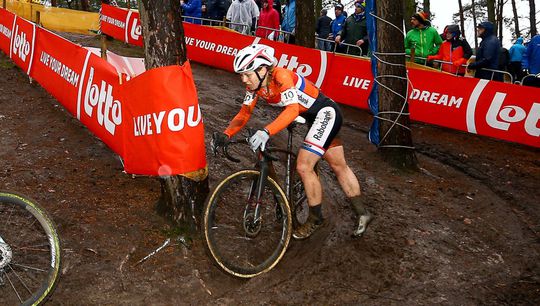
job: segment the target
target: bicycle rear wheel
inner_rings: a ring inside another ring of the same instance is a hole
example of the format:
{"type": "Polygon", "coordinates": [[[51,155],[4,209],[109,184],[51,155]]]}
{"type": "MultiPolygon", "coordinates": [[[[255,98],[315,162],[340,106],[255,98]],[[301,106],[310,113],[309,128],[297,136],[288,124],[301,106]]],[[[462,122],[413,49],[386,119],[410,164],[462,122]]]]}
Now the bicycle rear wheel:
{"type": "Polygon", "coordinates": [[[282,189],[272,178],[268,178],[259,207],[260,213],[260,219],[253,220],[253,214],[256,183],[260,175],[260,171],[250,170],[244,170],[233,174],[222,181],[212,194],[204,210],[204,225],[205,237],[208,249],[215,262],[226,272],[238,277],[250,278],[271,270],[282,258],[288,246],[292,232],[292,219],[290,209],[285,194],[282,189]]]}
{"type": "Polygon", "coordinates": [[[52,292],[56,284],[60,269],[60,241],[54,225],[43,209],[38,206],[35,202],[19,195],[0,191],[0,305],[37,305],[45,301],[52,292]]]}

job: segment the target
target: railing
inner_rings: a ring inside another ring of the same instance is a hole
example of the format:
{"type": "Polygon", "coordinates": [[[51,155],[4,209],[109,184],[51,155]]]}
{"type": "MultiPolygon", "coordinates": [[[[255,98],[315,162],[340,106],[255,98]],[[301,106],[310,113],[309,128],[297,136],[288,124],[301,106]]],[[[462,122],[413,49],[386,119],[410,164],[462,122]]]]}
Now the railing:
{"type": "Polygon", "coordinates": [[[362,55],[362,50],[359,46],[342,42],[339,43],[339,44],[334,41],[335,40],[325,39],[317,37],[316,40],[318,49],[335,53],[344,53],[352,56],[361,57],[367,57],[367,55],[362,55]],[[331,46],[330,49],[323,49],[319,48],[319,43],[324,43],[331,46]],[[354,52],[350,52],[352,48],[352,50],[358,49],[358,54],[354,54],[354,52]],[[346,49],[344,50],[338,50],[339,46],[343,47],[346,49]],[[345,52],[340,52],[340,51],[344,51],[345,52]]]}
{"type": "MultiPolygon", "coordinates": [[[[250,31],[250,26],[246,24],[232,22],[225,19],[223,20],[218,20],[205,18],[186,16],[182,15],[183,21],[190,20],[197,20],[204,25],[227,27],[244,34],[254,36],[258,28],[274,32],[275,33],[273,39],[282,42],[289,43],[290,36],[294,33],[278,29],[276,29],[257,25],[254,32],[250,31]],[[242,29],[245,31],[239,31],[235,29],[242,29]]],[[[320,50],[319,43],[325,43],[331,46],[329,50],[326,49],[322,50],[334,53],[345,53],[352,56],[359,57],[368,57],[362,54],[362,50],[359,46],[342,42],[338,44],[334,41],[329,39],[325,39],[317,37],[316,40],[316,45],[320,50]],[[358,55],[350,53],[351,49],[358,49],[358,55]],[[345,52],[339,52],[338,47],[339,45],[345,48],[345,52]]],[[[506,71],[484,68],[478,68],[492,72],[490,80],[494,78],[497,72],[510,79],[510,83],[514,83],[514,79],[511,73],[506,71]]],[[[527,78],[535,77],[540,79],[540,74],[529,74],[520,81],[516,81],[516,84],[522,85],[527,78]]],[[[435,62],[440,64],[437,70],[442,71],[442,65],[445,64],[453,65],[452,62],[438,60],[434,60],[429,62],[435,62]]],[[[423,62],[427,67],[428,63],[427,58],[421,57],[414,57],[414,62],[423,62]]],[[[463,67],[467,70],[467,65],[462,65],[456,68],[455,76],[459,75],[459,68],[463,67]]],[[[411,59],[411,55],[406,55],[407,58],[411,59]]]]}
{"type": "Polygon", "coordinates": [[[529,74],[523,77],[519,83],[519,81],[515,82],[521,84],[519,85],[524,85],[524,82],[529,79],[534,78],[539,80],[536,80],[540,82],[540,73],[538,74],[529,74]]]}

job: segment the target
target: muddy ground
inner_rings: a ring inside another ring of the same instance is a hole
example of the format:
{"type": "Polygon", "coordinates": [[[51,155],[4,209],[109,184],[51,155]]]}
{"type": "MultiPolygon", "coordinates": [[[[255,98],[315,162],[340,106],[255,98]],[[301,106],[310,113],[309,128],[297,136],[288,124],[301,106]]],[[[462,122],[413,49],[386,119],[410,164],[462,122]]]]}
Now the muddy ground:
{"type": "MultiPolygon", "coordinates": [[[[206,255],[202,240],[196,236],[190,250],[177,242],[140,264],[136,263],[167,240],[170,230],[165,220],[155,214],[154,205],[159,195],[159,184],[155,178],[133,177],[124,173],[118,158],[37,84],[30,84],[24,73],[0,54],[0,188],[21,192],[39,201],[50,213],[58,226],[63,243],[63,268],[59,284],[50,301],[50,305],[128,304],[133,305],[211,304],[228,305],[246,304],[375,305],[540,305],[540,171],[539,150],[524,146],[421,124],[413,124],[413,134],[421,171],[407,173],[396,171],[382,161],[375,147],[365,139],[372,117],[365,111],[345,107],[346,122],[341,132],[349,164],[359,178],[376,218],[363,239],[351,239],[352,215],[334,178],[326,165],[322,169],[325,190],[324,213],[328,221],[321,232],[306,241],[292,243],[281,263],[271,272],[251,280],[239,280],[220,271],[206,255]]],[[[236,75],[200,65],[192,64],[205,124],[207,141],[213,131],[222,130],[239,108],[243,88],[236,75]]],[[[211,187],[232,171],[249,165],[234,165],[222,158],[208,154],[211,187]]],[[[271,119],[275,112],[259,106],[251,126],[257,127],[271,119]]],[[[91,39],[81,39],[81,43],[96,43],[91,39]]]]}

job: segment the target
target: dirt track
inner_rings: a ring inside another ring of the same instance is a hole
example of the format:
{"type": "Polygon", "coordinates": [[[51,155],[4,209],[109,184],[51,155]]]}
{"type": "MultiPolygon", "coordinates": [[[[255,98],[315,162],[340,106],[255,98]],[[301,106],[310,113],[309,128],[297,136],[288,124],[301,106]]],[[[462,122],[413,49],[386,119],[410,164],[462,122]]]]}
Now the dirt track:
{"type": "MultiPolygon", "coordinates": [[[[168,236],[168,226],[152,209],[160,191],[156,179],[123,175],[121,165],[112,152],[94,137],[38,85],[28,83],[28,78],[1,53],[0,58],[0,188],[22,192],[36,199],[47,208],[58,225],[63,242],[64,261],[61,279],[50,305],[124,304],[155,305],[188,304],[256,304],[479,305],[540,305],[540,172],[539,151],[532,148],[415,123],[413,133],[422,172],[404,173],[393,170],[381,161],[375,147],[368,143],[365,134],[371,120],[370,115],[360,110],[346,108],[346,123],[341,133],[350,165],[357,174],[376,217],[364,239],[350,239],[352,227],[351,213],[329,169],[323,166],[325,193],[324,212],[329,222],[320,233],[305,242],[293,242],[281,263],[270,273],[248,281],[235,279],[221,272],[206,256],[201,240],[195,239],[190,251],[177,242],[138,266],[136,262],[160,246],[168,236]]],[[[238,109],[243,89],[237,77],[229,73],[193,64],[208,140],[212,132],[223,129],[238,109]]],[[[208,159],[212,185],[232,171],[249,165],[234,165],[208,154],[208,159]]],[[[256,127],[271,119],[275,112],[259,106],[250,125],[256,127]]]]}

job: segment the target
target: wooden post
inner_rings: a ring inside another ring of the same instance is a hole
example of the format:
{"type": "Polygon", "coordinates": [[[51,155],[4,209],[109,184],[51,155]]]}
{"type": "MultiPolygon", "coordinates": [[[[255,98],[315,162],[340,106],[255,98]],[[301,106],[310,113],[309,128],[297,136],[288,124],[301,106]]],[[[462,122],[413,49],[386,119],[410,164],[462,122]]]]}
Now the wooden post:
{"type": "Polygon", "coordinates": [[[101,58],[104,58],[102,59],[107,60],[107,42],[106,35],[102,34],[101,37],[101,58]]]}
{"type": "Polygon", "coordinates": [[[41,26],[40,13],[41,13],[40,11],[36,11],[36,22],[35,20],[36,25],[41,26]]]}
{"type": "Polygon", "coordinates": [[[6,9],[7,5],[7,1],[5,0],[3,0],[3,8],[6,9]]]}
{"type": "Polygon", "coordinates": [[[129,7],[131,6],[130,3],[132,1],[128,0],[127,1],[127,8],[128,10],[132,8],[129,7]]]}

